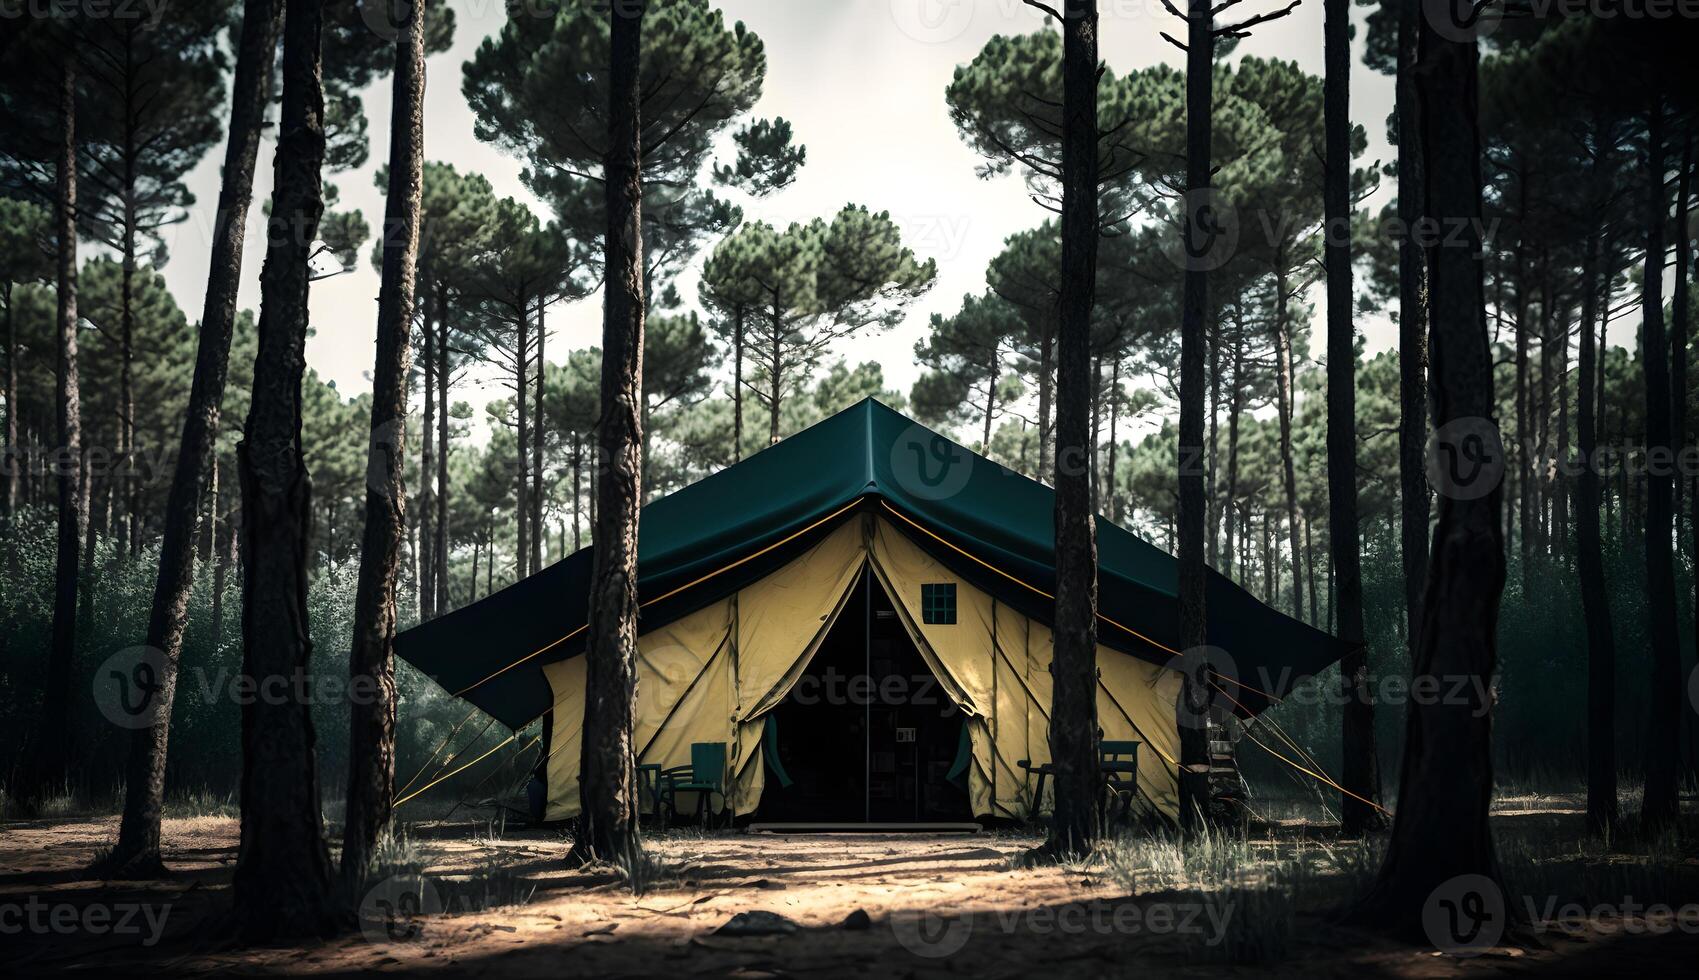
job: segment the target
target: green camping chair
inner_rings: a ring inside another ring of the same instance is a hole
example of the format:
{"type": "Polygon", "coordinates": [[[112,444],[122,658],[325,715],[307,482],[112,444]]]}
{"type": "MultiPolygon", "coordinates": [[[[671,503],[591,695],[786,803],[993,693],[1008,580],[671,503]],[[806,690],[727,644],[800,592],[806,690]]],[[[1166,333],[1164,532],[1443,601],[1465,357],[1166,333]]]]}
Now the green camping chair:
{"type": "Polygon", "coordinates": [[[958,742],[957,754],[945,779],[963,789],[967,789],[967,773],[972,760],[972,742],[965,714],[958,742]]]}
{"type": "Polygon", "coordinates": [[[1100,769],[1104,790],[1108,798],[1103,814],[1105,820],[1109,819],[1115,803],[1120,802],[1122,821],[1129,816],[1133,800],[1138,794],[1138,753],[1141,743],[1135,740],[1105,740],[1099,742],[1100,769]]]}
{"type": "Polygon", "coordinates": [[[763,739],[763,755],[767,768],[771,772],[781,788],[789,788],[794,782],[784,767],[779,752],[779,734],[776,714],[768,714],[766,720],[763,739]]]}
{"type": "MultiPolygon", "coordinates": [[[[681,792],[697,792],[697,815],[700,822],[706,823],[710,813],[718,811],[711,809],[711,797],[718,793],[723,808],[726,799],[724,789],[727,749],[726,743],[691,743],[691,764],[663,770],[660,775],[661,804],[673,817],[677,816],[676,793],[681,792]]],[[[665,823],[670,823],[670,818],[663,818],[665,823]]]]}

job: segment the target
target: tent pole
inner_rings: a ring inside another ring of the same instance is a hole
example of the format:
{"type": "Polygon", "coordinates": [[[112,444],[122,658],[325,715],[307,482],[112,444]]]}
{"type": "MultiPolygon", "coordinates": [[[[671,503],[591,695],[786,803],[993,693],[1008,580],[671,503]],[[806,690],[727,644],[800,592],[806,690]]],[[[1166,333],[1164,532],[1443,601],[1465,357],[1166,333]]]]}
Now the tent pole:
{"type": "MultiPolygon", "coordinates": [[[[871,563],[865,563],[863,571],[864,631],[864,676],[871,680],[871,628],[872,620],[871,597],[871,563]]],[[[871,694],[864,700],[864,730],[865,752],[864,793],[864,820],[871,823],[871,694]]]]}

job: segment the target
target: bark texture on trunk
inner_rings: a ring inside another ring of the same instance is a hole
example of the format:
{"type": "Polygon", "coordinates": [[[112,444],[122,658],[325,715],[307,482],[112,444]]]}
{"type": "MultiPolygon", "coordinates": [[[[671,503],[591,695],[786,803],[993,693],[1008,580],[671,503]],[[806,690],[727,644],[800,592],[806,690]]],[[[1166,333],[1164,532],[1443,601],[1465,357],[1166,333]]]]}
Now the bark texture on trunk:
{"type": "MultiPolygon", "coordinates": [[[[744,336],[746,310],[743,303],[739,302],[734,312],[734,365],[733,396],[734,414],[732,455],[734,462],[741,460],[741,450],[743,427],[743,380],[744,336]]],[[[576,546],[576,510],[575,506],[575,548],[576,546]]]]}
{"type": "Polygon", "coordinates": [[[1324,192],[1328,351],[1327,373],[1329,532],[1339,616],[1338,638],[1348,647],[1340,666],[1348,694],[1343,707],[1342,741],[1342,829],[1349,834],[1383,828],[1379,811],[1362,800],[1380,801],[1380,781],[1371,684],[1365,640],[1356,472],[1355,372],[1356,361],[1350,238],[1351,172],[1349,101],[1350,40],[1349,0],[1325,0],[1324,95],[1326,162],[1324,192]]]}
{"type": "MultiPolygon", "coordinates": [[[[1201,455],[1204,435],[1205,361],[1209,316],[1207,270],[1202,262],[1192,261],[1185,271],[1181,333],[1177,524],[1180,645],[1184,651],[1200,651],[1207,643],[1206,574],[1204,547],[1205,506],[1201,455]]],[[[1188,212],[1184,231],[1186,256],[1203,256],[1209,249],[1203,236],[1213,220],[1210,197],[1211,173],[1211,119],[1213,92],[1213,18],[1211,0],[1188,0],[1186,91],[1187,171],[1188,212]]],[[[1208,803],[1209,752],[1205,722],[1210,698],[1205,676],[1187,670],[1176,706],[1180,748],[1178,780],[1181,825],[1189,837],[1204,829],[1208,803]]]]}
{"type": "MultiPolygon", "coordinates": [[[[1298,502],[1292,436],[1294,409],[1292,340],[1290,324],[1286,315],[1287,302],[1284,275],[1277,272],[1275,279],[1275,321],[1273,330],[1277,356],[1277,415],[1280,458],[1293,578],[1292,611],[1293,617],[1302,620],[1304,586],[1302,574],[1298,502]]],[[[1276,269],[1283,268],[1284,256],[1276,257],[1276,269]]]]}
{"type": "Polygon", "coordinates": [[[1095,382],[1090,347],[1097,246],[1097,12],[1095,0],[1069,0],[1064,9],[1061,250],[1054,518],[1056,585],[1052,674],[1053,694],[1049,742],[1055,774],[1053,819],[1046,848],[1056,855],[1089,851],[1098,831],[1099,770],[1096,699],[1097,561],[1090,460],[1095,382]]]}
{"type": "MultiPolygon", "coordinates": [[[[435,550],[437,541],[434,528],[435,507],[434,503],[435,451],[433,435],[436,419],[437,361],[433,310],[427,305],[421,322],[423,395],[422,442],[420,460],[417,573],[416,579],[419,620],[424,621],[438,616],[435,550]]],[[[421,276],[428,282],[430,278],[428,253],[423,260],[426,269],[421,276]]],[[[383,298],[380,285],[380,331],[383,298]]]]}
{"type": "MultiPolygon", "coordinates": [[[[451,610],[448,575],[449,543],[449,519],[448,514],[450,487],[449,466],[449,391],[452,379],[449,352],[450,333],[447,318],[447,288],[439,286],[436,296],[438,330],[436,355],[438,359],[437,414],[436,492],[435,496],[436,520],[434,526],[438,541],[433,549],[435,564],[434,578],[437,585],[436,607],[439,614],[451,610]]],[[[422,435],[426,442],[431,441],[428,429],[422,435]]]]}
{"type": "Polygon", "coordinates": [[[521,293],[516,309],[518,317],[515,356],[515,387],[517,434],[516,460],[517,464],[517,481],[515,515],[516,533],[516,550],[515,559],[516,579],[524,579],[533,570],[530,566],[531,550],[530,540],[531,510],[529,498],[529,463],[526,452],[529,445],[530,418],[528,410],[529,374],[529,352],[530,343],[528,298],[521,293]]]}
{"type": "Polygon", "coordinates": [[[1405,597],[1407,655],[1413,659],[1418,643],[1422,597],[1428,566],[1431,497],[1426,475],[1426,457],[1429,411],[1427,280],[1423,251],[1409,232],[1422,214],[1420,127],[1413,77],[1420,6],[1412,0],[1399,3],[1397,70],[1395,101],[1399,139],[1396,174],[1399,218],[1406,232],[1399,242],[1400,472],[1400,535],[1405,597]]]}
{"type": "MultiPolygon", "coordinates": [[[[1469,229],[1465,243],[1427,248],[1435,421],[1441,428],[1440,452],[1474,463],[1441,498],[1413,676],[1462,679],[1470,692],[1485,693],[1496,668],[1496,626],[1505,573],[1502,497],[1503,448],[1494,437],[1493,363],[1489,343],[1477,226],[1481,210],[1480,144],[1477,117],[1477,45],[1471,37],[1458,42],[1440,36],[1425,17],[1421,26],[1415,82],[1423,152],[1423,213],[1431,219],[1462,218],[1469,229]]],[[[1487,816],[1493,787],[1490,699],[1476,703],[1470,698],[1415,699],[1407,711],[1399,806],[1378,880],[1353,914],[1418,942],[1430,942],[1422,918],[1436,888],[1461,875],[1482,875],[1488,882],[1477,890],[1482,901],[1505,901],[1487,816]]]]}
{"type": "Polygon", "coordinates": [[[70,692],[75,665],[82,540],[88,524],[87,480],[83,467],[77,331],[78,249],[76,222],[78,184],[76,118],[77,66],[74,56],[65,55],[60,79],[58,113],[61,128],[58,147],[55,227],[57,240],[56,391],[59,452],[57,460],[57,543],[50,657],[43,699],[44,713],[37,730],[38,744],[27,763],[25,783],[19,795],[28,805],[65,786],[71,757],[70,692]]]}
{"type": "MultiPolygon", "coordinates": [[[[260,138],[269,96],[283,0],[246,0],[233,80],[230,123],[193,378],[175,471],[168,495],[146,644],[158,677],[148,725],[133,732],[127,771],[125,804],[117,843],[106,864],[106,874],[155,876],[161,871],[160,834],[170,722],[194,575],[194,551],[198,506],[209,469],[212,473],[209,542],[209,554],[217,549],[218,494],[215,457],[220,405],[224,396],[243,257],[243,235],[250,207],[260,138]]],[[[215,616],[222,613],[220,597],[214,594],[215,616]]]]}
{"type": "MultiPolygon", "coordinates": [[[[395,731],[397,699],[393,645],[396,628],[396,593],[402,540],[406,532],[404,471],[410,344],[420,232],[424,150],[424,107],[425,77],[423,5],[414,4],[398,10],[401,31],[396,40],[386,207],[364,519],[350,662],[350,722],[349,777],[340,872],[351,897],[364,880],[375,844],[389,824],[394,793],[395,731]]],[[[428,446],[433,433],[425,429],[421,438],[428,446]]]]}
{"type": "Polygon", "coordinates": [[[588,612],[585,713],[580,786],[582,809],[573,850],[580,858],[634,859],[640,847],[633,763],[633,733],[636,690],[637,549],[642,463],[642,362],[644,319],[644,283],[641,226],[641,103],[638,83],[643,4],[635,1],[610,6],[611,57],[608,154],[604,166],[607,217],[601,408],[598,436],[603,472],[596,491],[600,498],[595,523],[593,579],[588,612]]]}
{"type": "Polygon", "coordinates": [[[543,468],[545,434],[544,417],[546,317],[547,296],[542,296],[538,300],[536,370],[532,441],[530,448],[532,472],[532,492],[530,518],[532,525],[531,548],[531,565],[533,573],[542,570],[545,538],[546,534],[542,518],[544,493],[543,468]]]}
{"type": "MultiPolygon", "coordinates": [[[[310,675],[311,645],[306,601],[311,519],[310,488],[301,446],[302,383],[308,319],[309,259],[323,210],[321,178],[325,144],[321,42],[323,22],[322,0],[287,0],[282,59],[283,84],[267,250],[261,278],[261,306],[251,405],[238,453],[243,499],[243,674],[261,687],[296,693],[310,675]]],[[[243,759],[240,848],[233,886],[234,909],[241,933],[249,941],[264,942],[329,933],[336,928],[331,867],[322,824],[313,721],[309,699],[293,693],[281,698],[252,698],[242,708],[243,759]]]]}
{"type": "MultiPolygon", "coordinates": [[[[1578,447],[1582,464],[1577,475],[1577,568],[1588,644],[1587,741],[1587,809],[1589,833],[1605,837],[1614,827],[1618,815],[1615,740],[1615,666],[1614,644],[1602,553],[1599,475],[1593,464],[1598,443],[1595,421],[1595,339],[1593,327],[1598,315],[1599,233],[1596,228],[1588,237],[1583,258],[1577,426],[1578,447]]],[[[1604,190],[1595,177],[1595,190],[1604,190]]],[[[1595,175],[1603,168],[1595,161],[1595,175]]]]}
{"type": "Polygon", "coordinates": [[[23,466],[22,451],[19,442],[18,407],[18,379],[17,368],[18,344],[12,283],[2,285],[6,307],[5,331],[6,359],[3,394],[6,404],[5,430],[0,435],[0,518],[4,518],[9,533],[11,519],[18,507],[20,482],[19,473],[23,466]]]}
{"type": "MultiPolygon", "coordinates": [[[[1673,825],[1678,812],[1677,779],[1681,705],[1684,689],[1681,679],[1672,547],[1673,489],[1670,471],[1646,472],[1645,543],[1648,628],[1652,657],[1649,685],[1647,751],[1641,829],[1655,833],[1673,825]]],[[[1669,351],[1663,311],[1663,280],[1665,257],[1664,225],[1668,215],[1668,201],[1663,192],[1665,121],[1662,93],[1656,93],[1648,113],[1648,138],[1645,271],[1643,278],[1642,340],[1646,405],[1646,447],[1649,459],[1670,458],[1672,439],[1669,351]]]]}

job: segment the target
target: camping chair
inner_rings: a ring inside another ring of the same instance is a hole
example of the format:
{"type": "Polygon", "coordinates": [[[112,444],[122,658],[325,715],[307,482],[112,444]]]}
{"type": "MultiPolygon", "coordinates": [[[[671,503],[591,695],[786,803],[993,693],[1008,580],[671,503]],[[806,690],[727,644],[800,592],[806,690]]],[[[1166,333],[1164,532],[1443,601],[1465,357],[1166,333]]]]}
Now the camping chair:
{"type": "Polygon", "coordinates": [[[1105,740],[1099,742],[1100,770],[1107,799],[1103,812],[1105,819],[1109,819],[1114,803],[1120,801],[1122,821],[1129,817],[1133,800],[1139,794],[1138,779],[1138,751],[1141,744],[1138,740],[1105,740]]]}
{"type": "Polygon", "coordinates": [[[706,823],[709,815],[712,795],[719,794],[723,805],[725,801],[724,782],[727,747],[726,742],[714,743],[691,743],[691,764],[663,770],[660,775],[662,806],[676,818],[677,812],[676,794],[681,791],[698,793],[697,809],[699,821],[706,823]]]}
{"type": "Polygon", "coordinates": [[[766,720],[763,738],[763,755],[767,768],[771,772],[781,788],[788,788],[794,784],[784,767],[779,752],[779,734],[776,714],[768,714],[766,720]]]}
{"type": "Polygon", "coordinates": [[[965,791],[967,787],[966,775],[972,760],[972,749],[971,738],[967,722],[964,715],[958,743],[957,753],[950,769],[945,777],[946,781],[956,785],[965,791]]]}

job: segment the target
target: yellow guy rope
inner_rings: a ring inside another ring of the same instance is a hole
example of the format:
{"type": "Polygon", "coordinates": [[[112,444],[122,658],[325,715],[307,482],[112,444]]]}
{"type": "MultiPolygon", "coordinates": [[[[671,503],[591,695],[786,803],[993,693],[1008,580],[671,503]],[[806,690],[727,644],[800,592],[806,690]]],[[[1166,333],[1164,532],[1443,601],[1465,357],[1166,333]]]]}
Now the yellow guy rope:
{"type": "MultiPolygon", "coordinates": [[[[433,780],[424,786],[396,802],[392,807],[397,808],[422,794],[447,779],[478,763],[517,738],[518,732],[511,735],[471,761],[433,780]]],[[[531,745],[527,745],[521,752],[528,750],[531,745]]],[[[542,736],[538,735],[533,741],[533,744],[542,736]]]]}
{"type": "Polygon", "coordinates": [[[465,724],[479,710],[474,706],[462,720],[452,728],[430,755],[426,762],[398,792],[403,794],[432,766],[451,740],[465,724]]]}
{"type": "MultiPolygon", "coordinates": [[[[834,519],[857,505],[857,500],[779,540],[761,549],[661,595],[642,602],[640,608],[662,601],[755,559],[834,519]]],[[[567,634],[500,669],[479,681],[453,693],[454,697],[459,697],[510,670],[554,648],[576,636],[587,628],[587,623],[574,629],[567,634]]]]}
{"type": "MultiPolygon", "coordinates": [[[[1393,816],[1392,812],[1384,807],[1345,788],[1324,774],[1294,762],[1265,745],[1253,735],[1248,725],[1242,730],[1246,737],[1272,756],[1298,771],[1303,773],[1360,802],[1372,807],[1388,817],[1393,816]]],[[[1308,755],[1288,737],[1281,733],[1282,737],[1296,748],[1299,755],[1308,755]]],[[[1231,696],[1222,691],[1223,695],[1233,700],[1231,696]]],[[[1316,769],[1321,769],[1318,763],[1316,769]]]]}
{"type": "Polygon", "coordinates": [[[1212,680],[1211,682],[1219,693],[1249,715],[1252,723],[1261,724],[1275,735],[1285,746],[1289,748],[1307,765],[1319,771],[1325,772],[1324,767],[1276,722],[1267,716],[1253,713],[1245,706],[1212,680]]]}

